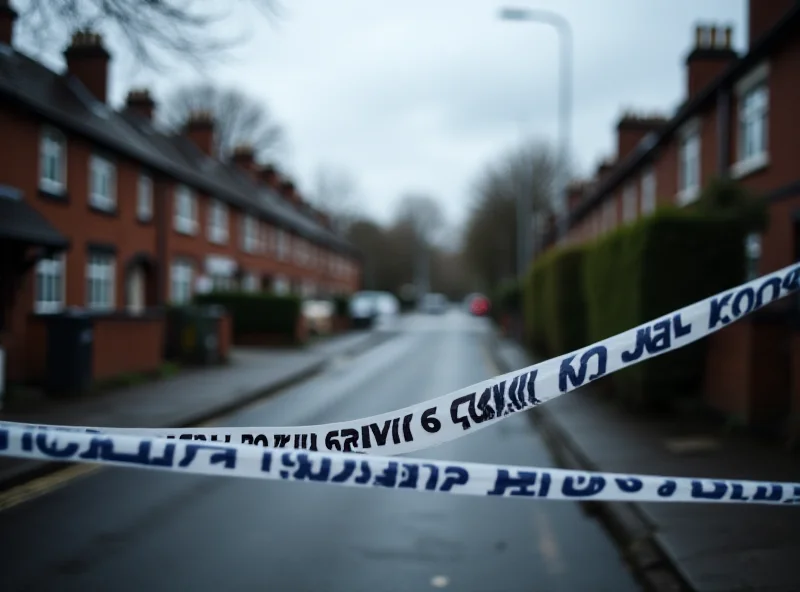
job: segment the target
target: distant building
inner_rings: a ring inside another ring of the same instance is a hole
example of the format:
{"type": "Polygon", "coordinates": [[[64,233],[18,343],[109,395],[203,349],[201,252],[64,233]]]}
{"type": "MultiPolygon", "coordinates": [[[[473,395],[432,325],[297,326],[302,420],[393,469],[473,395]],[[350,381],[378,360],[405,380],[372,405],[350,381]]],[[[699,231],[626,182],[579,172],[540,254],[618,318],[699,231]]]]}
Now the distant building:
{"type": "MultiPolygon", "coordinates": [[[[358,289],[361,279],[360,258],[352,246],[333,232],[327,218],[303,202],[294,185],[268,166],[257,166],[250,147],[239,146],[230,162],[223,162],[213,152],[214,123],[208,113],[193,113],[181,135],[163,135],[151,125],[156,105],[146,90],[131,90],[124,108],[118,112],[106,102],[110,57],[97,33],[77,32],[65,52],[67,71],[56,73],[11,47],[16,14],[5,0],[0,2],[0,285],[0,347],[7,353],[6,370],[10,380],[27,380],[42,372],[43,331],[36,329],[42,316],[71,307],[90,309],[98,317],[130,318],[129,335],[134,336],[136,318],[146,319],[163,305],[188,302],[196,291],[217,287],[307,295],[350,293],[358,289]]],[[[120,355],[155,345],[132,336],[120,355]]]]}

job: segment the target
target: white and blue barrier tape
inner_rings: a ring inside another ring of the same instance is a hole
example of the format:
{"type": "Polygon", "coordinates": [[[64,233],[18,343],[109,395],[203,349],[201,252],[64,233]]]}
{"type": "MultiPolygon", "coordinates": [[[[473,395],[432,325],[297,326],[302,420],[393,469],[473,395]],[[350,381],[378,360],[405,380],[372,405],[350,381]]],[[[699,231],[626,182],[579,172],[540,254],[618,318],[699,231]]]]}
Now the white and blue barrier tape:
{"type": "MultiPolygon", "coordinates": [[[[793,265],[706,299],[580,350],[484,381],[443,396],[396,411],[357,420],[312,426],[266,428],[256,427],[167,428],[161,429],[31,425],[0,421],[0,429],[10,443],[23,430],[37,430],[37,442],[44,430],[59,429],[58,438],[86,438],[84,442],[109,440],[112,451],[117,438],[137,438],[149,450],[157,441],[162,448],[169,442],[179,447],[174,452],[215,448],[237,451],[238,458],[262,458],[258,448],[308,450],[308,458],[291,453],[284,458],[299,463],[301,458],[324,459],[345,471],[347,456],[317,454],[326,451],[333,453],[362,453],[357,459],[386,471],[390,461],[362,454],[397,455],[426,449],[464,436],[520,411],[524,411],[621,369],[687,345],[721,329],[744,316],[797,290],[800,286],[800,264],[793,265]]],[[[657,496],[666,478],[636,476],[596,475],[605,484],[593,499],[612,499],[603,495],[620,495],[619,499],[660,500],[677,500],[675,496],[657,496]],[[625,491],[616,479],[635,479],[636,485],[625,491]]],[[[774,485],[743,482],[727,482],[719,500],[740,501],[742,496],[761,503],[767,494],[756,488],[774,485]]],[[[680,501],[711,500],[694,483],[713,483],[705,480],[668,479],[682,485],[680,501]]],[[[528,469],[513,469],[531,474],[545,474],[564,491],[569,475],[577,479],[577,473],[528,469]]],[[[4,446],[0,440],[0,456],[38,456],[46,446],[31,448],[4,446]]],[[[484,485],[496,477],[495,472],[506,469],[491,466],[469,465],[484,485]]],[[[796,484],[773,484],[783,492],[774,501],[781,504],[797,495],[796,484]]],[[[107,462],[99,453],[93,457],[76,454],[65,460],[107,462]]],[[[264,476],[245,461],[245,476],[264,476]]],[[[275,451],[263,457],[280,463],[284,457],[275,451]]],[[[426,463],[439,468],[468,466],[445,463],[426,463]]],[[[164,469],[167,465],[140,463],[132,465],[164,469]]],[[[168,466],[173,470],[185,469],[170,462],[168,466]]],[[[217,463],[208,474],[216,474],[217,463]]]]}
{"type": "Polygon", "coordinates": [[[180,440],[124,434],[103,434],[6,425],[0,428],[0,450],[4,455],[39,460],[92,463],[192,474],[290,481],[305,481],[346,486],[436,492],[463,495],[498,497],[524,497],[543,500],[669,502],[703,502],[790,505],[800,504],[800,483],[778,483],[732,480],[699,479],[589,472],[374,456],[350,453],[263,449],[249,445],[180,440]]]}

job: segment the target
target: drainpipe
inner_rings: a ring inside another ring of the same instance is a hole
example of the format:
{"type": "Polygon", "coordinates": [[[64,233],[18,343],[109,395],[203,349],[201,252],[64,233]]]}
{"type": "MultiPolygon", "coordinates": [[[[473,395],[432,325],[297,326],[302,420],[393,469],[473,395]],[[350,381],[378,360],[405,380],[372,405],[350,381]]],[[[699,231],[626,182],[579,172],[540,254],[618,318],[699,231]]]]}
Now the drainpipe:
{"type": "Polygon", "coordinates": [[[167,214],[169,203],[166,181],[162,178],[155,183],[154,202],[156,234],[156,253],[157,265],[155,277],[156,285],[156,305],[163,308],[167,302],[167,293],[169,265],[167,254],[167,234],[169,230],[168,218],[167,214]]]}
{"type": "Polygon", "coordinates": [[[720,89],[717,99],[717,168],[718,176],[722,178],[726,178],[730,175],[731,129],[731,93],[730,88],[725,87],[720,89]]]}

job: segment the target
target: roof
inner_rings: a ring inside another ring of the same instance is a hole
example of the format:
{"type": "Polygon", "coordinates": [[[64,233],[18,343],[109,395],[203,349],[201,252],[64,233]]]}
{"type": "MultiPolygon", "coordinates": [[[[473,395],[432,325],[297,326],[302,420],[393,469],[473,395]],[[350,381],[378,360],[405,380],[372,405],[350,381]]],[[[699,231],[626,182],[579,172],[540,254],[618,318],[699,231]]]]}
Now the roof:
{"type": "Polygon", "coordinates": [[[800,23],[800,2],[796,2],[794,6],[768,31],[760,37],[748,53],[735,61],[727,68],[715,80],[689,100],[683,103],[674,116],[660,128],[645,137],[633,151],[618,163],[605,179],[599,182],[569,217],[569,226],[579,221],[608,194],[615,189],[637,169],[653,157],[656,150],[668,142],[680,127],[714,100],[720,90],[731,88],[734,83],[764,58],[793,31],[793,27],[800,23]]]}
{"type": "Polygon", "coordinates": [[[23,200],[21,191],[11,187],[0,185],[0,240],[6,240],[59,250],[63,250],[69,246],[69,240],[62,234],[28,203],[23,200]]]}
{"type": "Polygon", "coordinates": [[[118,112],[95,99],[79,80],[67,74],[59,74],[11,47],[0,44],[0,97],[31,111],[49,122],[73,133],[87,138],[103,148],[128,157],[147,167],[264,219],[287,228],[313,242],[350,255],[358,255],[354,246],[284,200],[271,189],[258,184],[235,166],[207,156],[185,137],[165,134],[154,128],[148,120],[128,111],[118,112]]]}

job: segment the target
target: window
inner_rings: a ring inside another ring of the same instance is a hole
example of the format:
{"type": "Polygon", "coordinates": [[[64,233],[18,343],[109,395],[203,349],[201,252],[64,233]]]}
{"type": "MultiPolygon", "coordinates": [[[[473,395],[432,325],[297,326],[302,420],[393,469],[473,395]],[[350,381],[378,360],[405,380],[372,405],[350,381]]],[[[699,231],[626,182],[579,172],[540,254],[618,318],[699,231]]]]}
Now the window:
{"type": "Polygon", "coordinates": [[[679,189],[678,202],[682,205],[692,202],[697,198],[700,184],[700,137],[698,125],[694,124],[684,134],[680,141],[679,148],[679,189]]]}
{"type": "Polygon", "coordinates": [[[290,287],[288,279],[284,276],[277,276],[274,281],[273,290],[275,294],[280,295],[287,295],[290,291],[290,287]]]}
{"type": "Polygon", "coordinates": [[[289,237],[285,231],[281,229],[277,229],[277,252],[279,260],[284,260],[288,257],[289,251],[289,237]]]}
{"type": "Polygon", "coordinates": [[[67,145],[65,136],[58,130],[51,128],[43,128],[40,144],[40,179],[39,186],[42,190],[53,193],[63,193],[66,188],[66,149],[67,145]]]}
{"type": "Polygon", "coordinates": [[[114,164],[104,158],[97,156],[92,156],[90,160],[90,188],[89,201],[90,205],[96,208],[108,211],[114,210],[116,206],[116,173],[114,164]]]}
{"type": "Polygon", "coordinates": [[[765,159],[767,152],[767,126],[769,93],[766,84],[762,83],[743,94],[740,99],[739,106],[738,148],[739,164],[747,162],[754,162],[759,159],[765,159]]]}
{"type": "Polygon", "coordinates": [[[759,277],[759,270],[758,270],[761,254],[761,235],[753,233],[748,235],[745,242],[746,252],[746,280],[750,281],[759,277]]]}
{"type": "Polygon", "coordinates": [[[176,189],[175,198],[174,229],[184,234],[195,234],[197,226],[197,210],[196,197],[188,187],[181,185],[176,189]]]}
{"type": "Polygon", "coordinates": [[[244,214],[241,220],[242,226],[241,232],[242,248],[245,252],[251,253],[255,251],[257,244],[257,219],[249,214],[244,214]]]}
{"type": "Polygon", "coordinates": [[[612,195],[607,200],[603,207],[603,212],[602,231],[606,232],[614,229],[616,225],[616,204],[612,195]]]}
{"type": "Polygon", "coordinates": [[[113,255],[102,253],[90,253],[88,257],[86,274],[87,280],[87,308],[95,310],[113,310],[115,303],[115,292],[114,288],[115,278],[115,263],[113,255]]]}
{"type": "Polygon", "coordinates": [[[193,267],[190,262],[177,260],[173,262],[171,269],[171,286],[170,299],[173,304],[183,304],[189,302],[192,296],[193,267]]]}
{"type": "Polygon", "coordinates": [[[259,287],[258,284],[259,284],[258,279],[255,274],[251,273],[247,273],[244,277],[243,282],[243,290],[247,292],[257,292],[259,287]]]}
{"type": "Polygon", "coordinates": [[[632,181],[625,186],[623,197],[623,221],[628,222],[634,220],[637,214],[636,193],[636,186],[632,181]]]}
{"type": "Polygon", "coordinates": [[[210,276],[212,283],[212,291],[230,291],[234,289],[235,284],[233,276],[219,273],[212,273],[210,276]]]}
{"type": "Polygon", "coordinates": [[[208,237],[211,242],[219,244],[223,244],[227,242],[228,238],[228,213],[227,206],[223,203],[217,200],[213,200],[209,209],[208,232],[208,237]]]}
{"type": "Polygon", "coordinates": [[[51,313],[60,311],[64,307],[65,297],[65,271],[64,258],[61,256],[56,258],[41,259],[36,265],[35,282],[35,293],[34,310],[38,313],[51,313]]]}
{"type": "Polygon", "coordinates": [[[141,173],[138,180],[137,193],[137,216],[140,221],[151,221],[153,213],[153,185],[151,177],[141,173]]]}
{"type": "Polygon", "coordinates": [[[656,178],[654,170],[652,168],[648,168],[643,174],[641,184],[640,209],[641,215],[645,216],[651,213],[655,210],[656,202],[656,178]]]}

